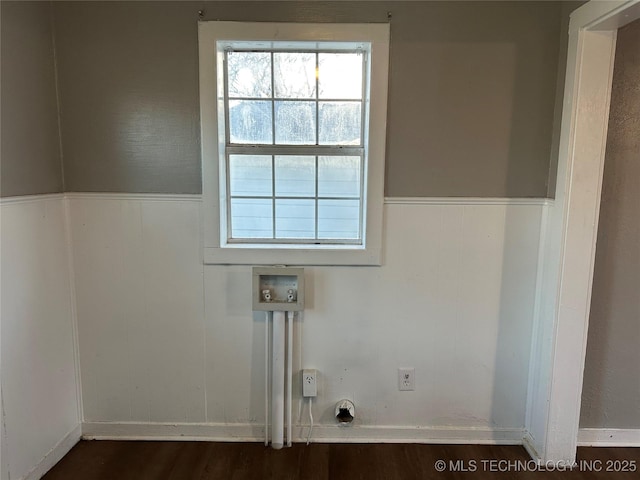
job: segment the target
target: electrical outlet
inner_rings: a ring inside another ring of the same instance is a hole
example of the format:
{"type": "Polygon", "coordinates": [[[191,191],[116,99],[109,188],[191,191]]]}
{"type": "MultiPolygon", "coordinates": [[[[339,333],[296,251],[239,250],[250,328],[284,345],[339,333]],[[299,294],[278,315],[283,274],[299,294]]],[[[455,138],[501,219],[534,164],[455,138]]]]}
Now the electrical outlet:
{"type": "Polygon", "coordinates": [[[415,391],[415,368],[398,368],[398,387],[400,391],[415,391]]]}
{"type": "Polygon", "coordinates": [[[303,397],[317,397],[317,371],[314,369],[306,369],[302,371],[303,397]]]}

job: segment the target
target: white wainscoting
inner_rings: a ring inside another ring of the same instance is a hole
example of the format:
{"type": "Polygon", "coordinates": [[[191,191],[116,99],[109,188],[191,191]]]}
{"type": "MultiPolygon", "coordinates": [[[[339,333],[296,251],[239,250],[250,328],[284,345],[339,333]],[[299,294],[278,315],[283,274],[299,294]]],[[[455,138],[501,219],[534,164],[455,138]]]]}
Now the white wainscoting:
{"type": "MultiPolygon", "coordinates": [[[[383,267],[306,267],[306,310],[295,322],[295,368],[318,368],[319,393],[313,404],[317,438],[366,441],[413,441],[464,440],[521,443],[523,434],[541,219],[545,201],[443,201],[386,199],[383,267]],[[348,397],[357,404],[354,428],[337,430],[333,416],[335,401],[348,397]],[[398,392],[397,367],[416,368],[416,391],[398,392]]],[[[200,197],[91,194],[69,194],[69,204],[75,268],[85,435],[95,437],[143,438],[156,431],[156,436],[218,437],[218,432],[229,432],[228,439],[260,437],[264,420],[264,314],[251,312],[251,267],[202,265],[200,197]]],[[[294,423],[300,427],[308,422],[308,404],[299,397],[300,383],[294,379],[294,423]]]]}
{"type": "Polygon", "coordinates": [[[65,225],[64,199],[62,195],[41,195],[35,196],[5,198],[0,201],[1,229],[1,276],[2,428],[2,479],[39,478],[69,450],[80,438],[80,420],[75,358],[75,346],[72,291],[65,225]]]}

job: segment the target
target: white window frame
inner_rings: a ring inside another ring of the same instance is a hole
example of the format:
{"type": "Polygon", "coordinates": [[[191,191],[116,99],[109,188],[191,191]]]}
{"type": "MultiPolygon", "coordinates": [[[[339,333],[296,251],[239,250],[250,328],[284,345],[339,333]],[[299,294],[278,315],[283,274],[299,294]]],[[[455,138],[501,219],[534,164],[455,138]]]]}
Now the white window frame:
{"type": "Polygon", "coordinates": [[[204,262],[208,264],[273,264],[296,265],[382,265],[382,237],[384,198],[384,165],[386,145],[386,122],[389,58],[389,24],[318,24],[219,22],[198,22],[199,54],[203,195],[204,262]],[[363,245],[343,244],[322,244],[318,245],[227,243],[226,233],[220,224],[226,207],[225,179],[221,174],[221,157],[224,164],[225,135],[224,126],[218,122],[219,103],[224,101],[217,86],[222,84],[223,72],[218,69],[218,56],[224,54],[220,47],[224,43],[242,41],[264,43],[264,48],[272,48],[270,42],[331,42],[339,48],[341,44],[362,42],[371,44],[369,56],[370,68],[369,94],[365,100],[365,106],[368,110],[369,126],[364,138],[365,152],[363,211],[363,245]]]}

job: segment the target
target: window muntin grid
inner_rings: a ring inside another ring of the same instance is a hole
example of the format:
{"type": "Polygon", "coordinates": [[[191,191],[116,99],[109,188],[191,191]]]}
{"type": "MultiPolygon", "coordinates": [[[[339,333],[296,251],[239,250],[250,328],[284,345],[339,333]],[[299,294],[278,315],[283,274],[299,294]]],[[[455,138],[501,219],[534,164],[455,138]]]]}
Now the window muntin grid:
{"type": "Polygon", "coordinates": [[[227,205],[227,242],[232,243],[256,243],[363,244],[363,230],[365,151],[364,146],[365,130],[366,53],[362,50],[228,50],[224,51],[225,152],[227,205]],[[300,182],[306,183],[306,190],[297,193],[283,189],[279,185],[298,183],[278,164],[287,163],[291,166],[299,160],[300,182]],[[334,180],[334,191],[325,191],[323,179],[332,164],[334,177],[349,172],[341,181],[350,185],[348,196],[341,192],[334,180]],[[345,81],[335,74],[324,76],[325,64],[333,63],[341,67],[351,64],[350,74],[358,81],[345,81]],[[286,61],[293,62],[299,77],[308,81],[301,84],[276,71],[286,61]],[[243,178],[237,165],[248,161],[253,163],[247,172],[255,171],[257,178],[243,178]],[[257,58],[240,71],[238,58],[257,58]],[[295,121],[288,123],[287,117],[295,121]]]}
{"type": "Polygon", "coordinates": [[[287,242],[298,243],[333,243],[362,244],[362,225],[363,157],[358,155],[283,155],[229,154],[228,159],[228,184],[229,200],[228,231],[234,232],[236,241],[250,240],[271,243],[287,242]],[[297,236],[295,232],[295,221],[299,221],[297,236]]]}

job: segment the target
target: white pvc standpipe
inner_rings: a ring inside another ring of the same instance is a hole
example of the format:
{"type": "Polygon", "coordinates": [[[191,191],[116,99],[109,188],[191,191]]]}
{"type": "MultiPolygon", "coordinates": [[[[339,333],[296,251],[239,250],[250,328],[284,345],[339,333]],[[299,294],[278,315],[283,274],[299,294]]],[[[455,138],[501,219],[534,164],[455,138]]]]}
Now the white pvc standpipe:
{"type": "Polygon", "coordinates": [[[265,312],[265,360],[264,358],[265,366],[265,440],[264,442],[265,446],[268,446],[269,440],[269,352],[270,322],[270,312],[265,312]]]}
{"type": "Polygon", "coordinates": [[[287,425],[287,446],[292,447],[292,426],[291,422],[292,408],[292,381],[293,371],[292,367],[293,347],[293,322],[294,312],[287,312],[286,316],[287,326],[287,403],[286,407],[287,425]]]}
{"type": "Polygon", "coordinates": [[[272,325],[273,330],[272,339],[272,384],[271,388],[272,394],[272,414],[271,441],[273,449],[281,449],[284,444],[284,411],[285,389],[285,312],[279,311],[274,311],[272,325]]]}

